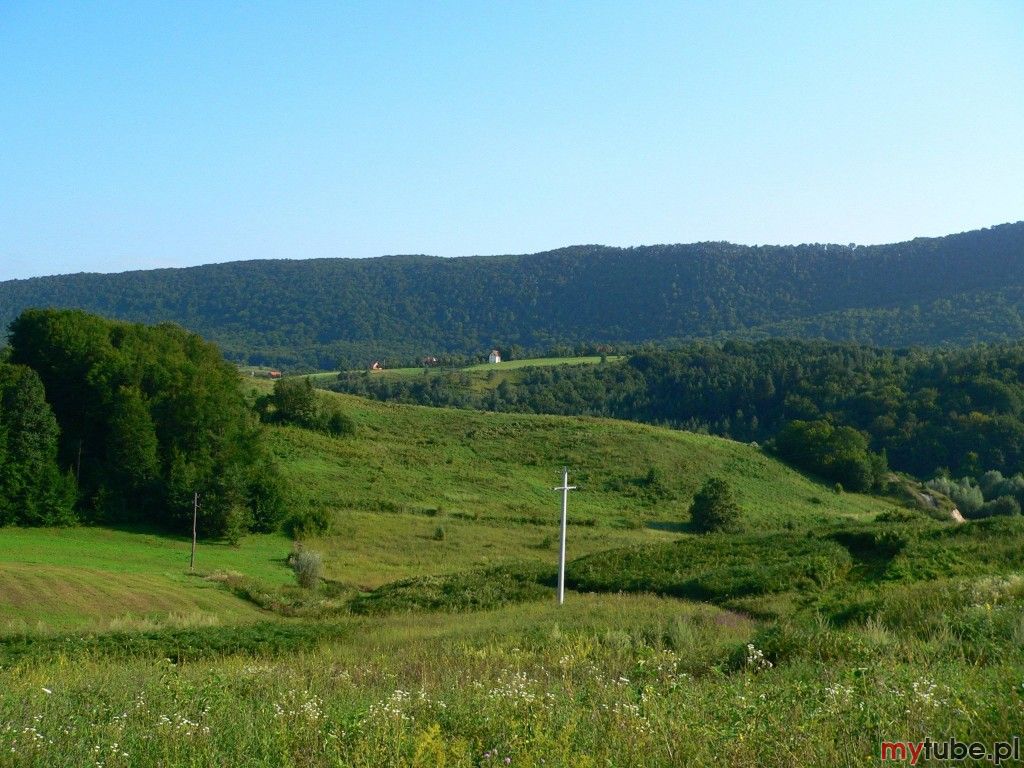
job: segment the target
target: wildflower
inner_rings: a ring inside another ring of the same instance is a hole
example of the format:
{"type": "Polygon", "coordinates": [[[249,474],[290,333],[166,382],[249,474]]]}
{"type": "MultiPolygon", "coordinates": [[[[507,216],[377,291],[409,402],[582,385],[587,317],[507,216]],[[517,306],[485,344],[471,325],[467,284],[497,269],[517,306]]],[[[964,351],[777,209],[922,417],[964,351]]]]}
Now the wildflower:
{"type": "Polygon", "coordinates": [[[753,643],[748,643],[747,646],[746,666],[754,672],[772,668],[772,662],[764,657],[764,652],[756,648],[753,643]]]}

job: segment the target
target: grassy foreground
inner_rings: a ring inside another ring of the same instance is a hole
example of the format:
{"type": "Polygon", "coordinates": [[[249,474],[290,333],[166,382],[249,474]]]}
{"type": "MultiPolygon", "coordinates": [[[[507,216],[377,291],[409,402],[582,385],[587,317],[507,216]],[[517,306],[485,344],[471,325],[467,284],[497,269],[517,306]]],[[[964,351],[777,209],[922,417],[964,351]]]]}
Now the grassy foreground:
{"type": "Polygon", "coordinates": [[[573,596],[563,610],[540,604],[460,617],[404,616],[354,623],[343,641],[285,655],[239,655],[192,663],[153,658],[114,660],[101,655],[25,664],[6,670],[0,705],[0,763],[31,766],[132,765],[251,766],[451,766],[876,765],[879,742],[957,733],[962,738],[995,740],[1020,731],[1023,709],[1020,650],[986,665],[966,664],[923,641],[897,641],[882,630],[848,635],[847,658],[821,654],[837,634],[821,628],[810,651],[773,666],[762,654],[752,622],[734,614],[658,598],[573,596]]]}
{"type": "Polygon", "coordinates": [[[187,539],[98,528],[0,531],[0,766],[455,766],[876,765],[881,741],[951,737],[989,742],[1024,733],[1024,523],[1000,518],[955,526],[895,508],[896,500],[837,493],[740,443],[612,421],[488,414],[398,406],[338,396],[359,427],[355,437],[336,439],[293,428],[271,429],[271,447],[297,489],[293,507],[332,519],[331,531],[303,542],[323,554],[325,582],[313,593],[295,588],[284,559],[293,544],[282,535],[246,537],[239,547],[201,542],[195,575],[187,575],[187,539]],[[686,509],[695,489],[712,473],[728,477],[744,510],[745,532],[699,536],[688,531],[686,509]],[[570,593],[563,608],[553,604],[557,496],[551,489],[566,462],[581,488],[571,499],[570,593]]]}

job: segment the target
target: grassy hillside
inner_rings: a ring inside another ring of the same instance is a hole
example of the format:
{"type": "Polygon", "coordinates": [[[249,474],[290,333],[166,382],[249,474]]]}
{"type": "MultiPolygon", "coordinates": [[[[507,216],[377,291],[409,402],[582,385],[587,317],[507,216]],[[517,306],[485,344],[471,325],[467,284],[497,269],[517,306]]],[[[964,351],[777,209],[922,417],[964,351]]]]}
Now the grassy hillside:
{"type": "Polygon", "coordinates": [[[357,423],[356,437],[338,439],[295,428],[273,429],[271,446],[298,490],[298,503],[311,506],[322,505],[332,509],[395,513],[440,514],[458,519],[554,526],[557,518],[557,498],[552,491],[563,465],[569,467],[578,490],[572,497],[573,518],[581,524],[617,528],[669,527],[684,523],[693,494],[710,475],[727,475],[752,526],[780,526],[794,520],[861,519],[886,507],[883,502],[856,494],[837,494],[764,454],[757,447],[720,438],[612,420],[478,412],[389,404],[334,394],[357,423]]]}
{"type": "MultiPolygon", "coordinates": [[[[355,437],[337,439],[289,426],[269,429],[270,447],[295,489],[293,508],[326,510],[333,522],[332,532],[307,543],[325,554],[326,574],[342,590],[371,589],[395,580],[509,563],[554,564],[557,547],[558,494],[552,491],[563,463],[580,489],[572,494],[570,556],[578,557],[613,548],[670,541],[685,529],[690,498],[709,474],[728,475],[752,527],[769,528],[820,521],[859,520],[888,507],[887,502],[853,494],[837,495],[746,445],[715,438],[614,421],[492,414],[385,404],[331,394],[358,423],[355,437]]],[[[293,581],[284,561],[291,545],[283,535],[247,536],[238,549],[222,543],[200,543],[196,576],[187,574],[189,540],[151,533],[80,527],[76,529],[7,529],[0,531],[0,629],[47,628],[51,630],[171,623],[176,624],[247,621],[261,615],[257,608],[203,575],[232,571],[273,590],[293,581]]]]}

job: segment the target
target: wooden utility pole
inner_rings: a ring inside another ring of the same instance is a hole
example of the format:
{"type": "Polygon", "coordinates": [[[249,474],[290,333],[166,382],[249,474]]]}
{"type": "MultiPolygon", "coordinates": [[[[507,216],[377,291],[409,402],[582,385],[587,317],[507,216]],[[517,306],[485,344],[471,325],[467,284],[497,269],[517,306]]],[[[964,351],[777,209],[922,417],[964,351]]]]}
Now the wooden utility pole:
{"type": "Polygon", "coordinates": [[[577,488],[574,486],[569,486],[568,481],[568,470],[566,466],[563,469],[563,481],[562,485],[553,489],[562,491],[562,503],[560,549],[558,585],[558,602],[560,606],[564,603],[565,574],[567,526],[567,508],[568,492],[577,488]]]}
{"type": "Polygon", "coordinates": [[[196,548],[197,532],[197,523],[198,501],[199,495],[197,491],[194,495],[194,511],[193,518],[192,539],[190,563],[190,572],[194,572],[194,565],[196,548]]]}

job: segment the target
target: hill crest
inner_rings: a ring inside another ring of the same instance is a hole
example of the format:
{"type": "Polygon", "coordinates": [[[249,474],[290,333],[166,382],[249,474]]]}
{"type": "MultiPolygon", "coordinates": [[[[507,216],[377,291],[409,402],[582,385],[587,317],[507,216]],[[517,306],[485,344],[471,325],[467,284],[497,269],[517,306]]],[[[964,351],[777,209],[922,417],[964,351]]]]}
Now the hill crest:
{"type": "Polygon", "coordinates": [[[820,244],[789,246],[747,246],[718,242],[630,247],[575,246],[534,254],[448,258],[414,255],[359,259],[259,260],[109,274],[85,273],[0,282],[0,321],[7,323],[27,306],[73,307],[134,322],[175,322],[216,341],[233,360],[298,368],[352,367],[381,356],[414,360],[425,354],[475,355],[494,346],[544,353],[559,345],[578,348],[596,344],[633,344],[725,336],[792,336],[864,341],[887,346],[1003,341],[1016,338],[1024,319],[1024,221],[938,238],[920,238],[889,245],[859,246],[820,244]]]}

